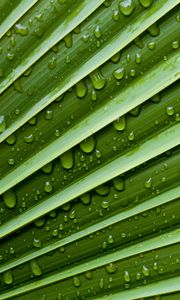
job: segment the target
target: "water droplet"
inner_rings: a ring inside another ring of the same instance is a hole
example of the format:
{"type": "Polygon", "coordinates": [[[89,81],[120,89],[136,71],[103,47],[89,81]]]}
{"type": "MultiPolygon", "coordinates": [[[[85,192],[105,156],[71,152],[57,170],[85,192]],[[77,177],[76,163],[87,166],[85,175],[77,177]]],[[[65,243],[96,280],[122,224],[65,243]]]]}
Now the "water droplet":
{"type": "Polygon", "coordinates": [[[37,219],[34,223],[36,227],[42,227],[45,223],[45,218],[39,218],[41,219],[37,219]]]}
{"type": "Polygon", "coordinates": [[[51,120],[53,116],[53,111],[48,109],[47,111],[46,109],[45,116],[46,120],[51,120]]]}
{"type": "Polygon", "coordinates": [[[174,115],[174,107],[173,106],[169,106],[166,108],[166,112],[168,116],[170,116],[174,115]]]}
{"type": "Polygon", "coordinates": [[[115,129],[119,131],[123,131],[125,129],[126,125],[126,119],[125,115],[118,118],[118,119],[113,122],[113,125],[115,129]]]}
{"type": "Polygon", "coordinates": [[[113,10],[112,18],[114,21],[118,21],[119,17],[119,11],[120,10],[117,9],[113,10]]]}
{"type": "Polygon", "coordinates": [[[124,280],[127,284],[128,283],[131,281],[130,275],[128,271],[124,271],[124,280]]]}
{"type": "Polygon", "coordinates": [[[16,24],[15,27],[15,33],[20,35],[23,36],[27,36],[28,34],[28,28],[25,26],[21,24],[16,24]]]}
{"type": "Polygon", "coordinates": [[[96,141],[94,137],[92,136],[89,137],[85,139],[85,140],[80,143],[80,147],[82,151],[86,153],[90,153],[94,150],[96,143],[96,141]]]}
{"type": "Polygon", "coordinates": [[[51,70],[55,68],[57,63],[56,62],[56,57],[52,57],[49,61],[48,64],[48,68],[51,70]]]}
{"type": "Polygon", "coordinates": [[[23,91],[21,84],[21,78],[17,79],[16,82],[15,80],[13,84],[16,91],[20,93],[24,92],[23,91]]]}
{"type": "Polygon", "coordinates": [[[16,136],[13,134],[9,136],[6,140],[6,142],[10,145],[14,145],[16,141],[16,136]]]}
{"type": "Polygon", "coordinates": [[[68,34],[64,37],[64,40],[66,48],[71,48],[72,46],[72,34],[70,33],[68,34]]]}
{"type": "Polygon", "coordinates": [[[105,78],[104,77],[101,73],[100,70],[96,69],[98,70],[93,71],[89,76],[93,85],[95,89],[99,90],[103,88],[105,86],[106,82],[105,78]]]}
{"type": "Polygon", "coordinates": [[[108,186],[104,184],[101,185],[95,188],[95,192],[99,195],[101,196],[105,196],[109,194],[110,190],[109,186],[108,186]]]}
{"type": "Polygon", "coordinates": [[[5,204],[8,208],[14,208],[16,204],[16,196],[15,192],[11,189],[10,189],[3,194],[3,200],[5,204]]]}
{"type": "Polygon", "coordinates": [[[144,8],[148,8],[153,2],[153,0],[139,0],[141,4],[144,8]]]}
{"type": "Polygon", "coordinates": [[[117,53],[111,57],[111,61],[114,63],[118,63],[120,59],[121,55],[121,52],[119,52],[117,53]]]}
{"type": "Polygon", "coordinates": [[[50,162],[43,167],[42,168],[43,172],[47,174],[50,174],[52,172],[53,168],[53,164],[54,163],[50,162]]]}
{"type": "Polygon", "coordinates": [[[145,186],[146,188],[150,188],[152,185],[152,178],[151,177],[149,178],[145,181],[145,186]]]}
{"type": "Polygon", "coordinates": [[[52,192],[53,188],[50,182],[48,181],[46,181],[44,185],[44,191],[48,193],[52,192]]]}
{"type": "Polygon", "coordinates": [[[123,191],[125,186],[124,181],[125,180],[121,177],[119,176],[115,178],[114,177],[113,182],[114,186],[116,190],[121,191],[123,191]]]}
{"type": "Polygon", "coordinates": [[[9,284],[8,285],[13,283],[13,275],[11,270],[8,270],[4,272],[3,275],[3,279],[5,284],[9,284]]]}
{"type": "Polygon", "coordinates": [[[158,23],[155,23],[151,25],[148,29],[149,33],[153,36],[158,36],[160,34],[160,30],[158,25],[156,24],[158,23]]]}
{"type": "Polygon", "coordinates": [[[100,277],[99,286],[102,290],[104,287],[104,279],[102,278],[101,279],[100,277]]]}
{"type": "Polygon", "coordinates": [[[76,93],[77,97],[81,98],[85,97],[85,96],[87,92],[87,87],[83,80],[80,81],[75,85],[76,89],[76,93]]]}
{"type": "Polygon", "coordinates": [[[136,70],[135,69],[131,69],[130,72],[130,76],[133,77],[135,76],[136,72],[136,70]]]}
{"type": "Polygon", "coordinates": [[[96,38],[100,38],[102,34],[100,28],[99,24],[98,26],[97,24],[96,27],[94,31],[94,34],[96,38]]]}
{"type": "Polygon", "coordinates": [[[131,15],[133,11],[135,8],[135,4],[134,0],[120,0],[119,7],[120,11],[123,15],[127,16],[131,15]]]}
{"type": "Polygon", "coordinates": [[[113,244],[114,243],[114,239],[112,235],[109,235],[108,238],[108,242],[109,244],[113,244]]]}
{"type": "Polygon", "coordinates": [[[88,205],[91,201],[91,197],[89,193],[86,193],[80,196],[80,200],[81,200],[83,204],[88,205]]]}
{"type": "Polygon", "coordinates": [[[109,264],[105,267],[107,272],[107,273],[112,274],[116,272],[116,266],[112,263],[109,264]]]}
{"type": "Polygon", "coordinates": [[[121,68],[116,69],[113,73],[114,78],[118,80],[120,80],[124,77],[125,71],[123,67],[121,68]]]}
{"type": "Polygon", "coordinates": [[[92,278],[92,272],[91,271],[87,271],[87,273],[86,271],[84,275],[86,279],[91,280],[92,278]]]}
{"type": "Polygon", "coordinates": [[[81,283],[79,277],[75,276],[73,278],[73,285],[76,287],[80,287],[81,283]]]}
{"type": "Polygon", "coordinates": [[[38,239],[34,238],[33,241],[33,246],[37,248],[41,248],[42,244],[41,246],[41,241],[38,239]]]}
{"type": "Polygon", "coordinates": [[[109,201],[105,200],[104,199],[101,203],[101,207],[105,209],[107,209],[109,206],[109,201]]]}
{"type": "Polygon", "coordinates": [[[138,53],[136,53],[135,60],[137,64],[140,64],[142,60],[142,55],[138,53]]]}
{"type": "Polygon", "coordinates": [[[30,265],[33,275],[38,276],[42,275],[42,271],[39,265],[35,260],[31,260],[30,263],[30,265]]]}
{"type": "Polygon", "coordinates": [[[96,149],[95,152],[95,154],[97,158],[101,158],[102,155],[100,150],[96,149]]]}
{"type": "Polygon", "coordinates": [[[60,156],[60,158],[61,164],[63,168],[68,169],[72,168],[74,163],[73,157],[73,153],[72,150],[70,150],[66,152],[60,156]]]}
{"type": "Polygon", "coordinates": [[[33,142],[34,139],[33,134],[30,134],[24,137],[24,141],[27,143],[29,143],[33,142]]]}
{"type": "Polygon", "coordinates": [[[150,42],[148,43],[148,47],[150,50],[154,50],[155,48],[155,42],[150,42]]]}
{"type": "Polygon", "coordinates": [[[6,128],[7,124],[6,123],[5,117],[2,115],[0,115],[0,133],[4,132],[6,128]]]}
{"type": "Polygon", "coordinates": [[[97,99],[96,91],[94,90],[92,90],[91,95],[91,99],[92,101],[96,101],[97,99]]]}
{"type": "Polygon", "coordinates": [[[135,139],[134,132],[133,131],[129,133],[128,138],[129,141],[133,141],[135,139]]]}
{"type": "Polygon", "coordinates": [[[150,275],[150,272],[148,268],[144,265],[143,264],[142,271],[143,275],[147,277],[150,275]]]}
{"type": "Polygon", "coordinates": [[[142,49],[144,46],[143,42],[139,36],[135,38],[134,41],[134,42],[138,48],[142,49]]]}
{"type": "Polygon", "coordinates": [[[9,166],[10,165],[14,165],[15,162],[13,158],[9,158],[8,161],[9,166]]]}

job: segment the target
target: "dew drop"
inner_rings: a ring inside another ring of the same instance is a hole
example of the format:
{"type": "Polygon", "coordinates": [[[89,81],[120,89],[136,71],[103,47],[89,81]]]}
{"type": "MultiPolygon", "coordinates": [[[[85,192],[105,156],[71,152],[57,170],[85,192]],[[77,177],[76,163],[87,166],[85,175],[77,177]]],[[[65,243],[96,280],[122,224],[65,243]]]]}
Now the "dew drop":
{"type": "Polygon", "coordinates": [[[145,181],[145,187],[149,189],[152,185],[152,178],[151,177],[149,178],[145,181]]]}
{"type": "Polygon", "coordinates": [[[44,191],[48,193],[52,192],[53,188],[50,182],[48,181],[46,181],[44,185],[44,191]]]}
{"type": "Polygon", "coordinates": [[[117,9],[113,10],[112,18],[114,21],[118,21],[119,17],[119,11],[120,10],[117,9]]]}
{"type": "Polygon", "coordinates": [[[134,0],[120,0],[119,5],[119,9],[122,14],[126,16],[127,16],[131,15],[133,11],[135,8],[135,4],[134,0]]]}
{"type": "Polygon", "coordinates": [[[131,281],[130,275],[128,271],[124,271],[124,280],[127,284],[128,283],[131,281]]]}
{"type": "Polygon", "coordinates": [[[158,25],[156,24],[158,23],[155,23],[151,25],[148,29],[149,33],[153,36],[158,36],[160,34],[160,30],[158,25]]]}
{"type": "Polygon", "coordinates": [[[93,85],[95,89],[99,90],[103,88],[105,86],[106,82],[105,78],[104,77],[101,73],[100,70],[96,69],[98,70],[93,71],[89,76],[93,85]]]}
{"type": "Polygon", "coordinates": [[[13,283],[13,275],[11,270],[8,270],[3,273],[3,277],[4,283],[8,285],[13,283]]]}
{"type": "Polygon", "coordinates": [[[101,31],[100,26],[98,25],[96,25],[96,27],[94,31],[94,34],[96,38],[100,38],[102,34],[101,31]]]}
{"type": "Polygon", "coordinates": [[[121,131],[123,131],[125,129],[126,125],[126,119],[125,115],[122,116],[118,118],[118,119],[113,122],[113,126],[116,130],[121,131]]]}
{"type": "Polygon", "coordinates": [[[4,193],[3,196],[3,200],[5,204],[8,208],[14,208],[16,204],[16,200],[17,201],[15,192],[11,189],[10,189],[4,193]]]}
{"type": "Polygon", "coordinates": [[[40,240],[35,238],[33,240],[33,246],[37,248],[41,248],[42,245],[40,240]]]}
{"type": "Polygon", "coordinates": [[[25,26],[21,24],[16,24],[15,27],[15,33],[20,35],[23,36],[27,36],[28,34],[28,28],[25,26]]]}
{"type": "Polygon", "coordinates": [[[104,184],[101,185],[95,188],[95,192],[99,195],[101,196],[105,196],[109,194],[110,190],[109,186],[108,186],[104,184]]]}
{"type": "Polygon", "coordinates": [[[54,163],[50,162],[43,167],[42,168],[42,169],[45,174],[50,174],[52,172],[53,168],[53,164],[54,163]]]}
{"type": "Polygon", "coordinates": [[[166,108],[166,112],[168,116],[170,116],[174,115],[174,107],[173,106],[169,106],[166,108]]]}
{"type": "Polygon", "coordinates": [[[135,58],[135,62],[138,64],[140,64],[142,60],[142,55],[138,53],[136,53],[135,58]]]}
{"type": "Polygon", "coordinates": [[[68,34],[64,37],[64,40],[66,48],[71,48],[72,46],[72,34],[70,33],[68,34]]]}
{"type": "Polygon", "coordinates": [[[107,209],[109,206],[109,201],[105,200],[104,199],[101,203],[101,207],[105,209],[107,209]]]}
{"type": "Polygon", "coordinates": [[[125,72],[124,68],[123,67],[121,68],[116,69],[113,73],[114,78],[118,80],[119,80],[123,79],[125,72]]]}
{"type": "Polygon", "coordinates": [[[68,150],[68,151],[61,155],[60,158],[61,164],[63,168],[68,169],[72,168],[74,163],[73,157],[73,153],[72,150],[68,150]]]}
{"type": "Polygon", "coordinates": [[[51,120],[53,116],[53,111],[48,109],[47,111],[46,109],[45,118],[47,120],[51,120]]]}
{"type": "Polygon", "coordinates": [[[148,268],[144,265],[143,264],[142,271],[143,275],[147,277],[150,275],[150,272],[148,268]]]}
{"type": "Polygon", "coordinates": [[[120,59],[121,55],[121,52],[117,52],[116,54],[111,57],[111,61],[114,63],[118,63],[120,59]]]}
{"type": "Polygon", "coordinates": [[[179,47],[179,43],[176,39],[176,41],[173,41],[172,44],[172,48],[174,49],[178,49],[179,47]]]}
{"type": "Polygon", "coordinates": [[[81,98],[85,97],[85,96],[87,92],[87,87],[83,80],[80,81],[75,85],[76,89],[76,93],[77,97],[81,98]]]}
{"type": "Polygon", "coordinates": [[[134,132],[133,131],[129,133],[128,138],[129,141],[133,141],[135,139],[134,132]]]}
{"type": "Polygon", "coordinates": [[[88,205],[91,201],[91,197],[89,193],[86,193],[80,196],[80,198],[81,202],[85,205],[88,205]]]}
{"type": "Polygon", "coordinates": [[[79,277],[75,276],[73,278],[73,285],[76,287],[80,287],[81,283],[79,277]]]}
{"type": "Polygon", "coordinates": [[[89,137],[85,139],[85,140],[80,143],[80,147],[82,151],[86,153],[90,153],[94,150],[96,143],[96,141],[94,137],[92,136],[89,137]]]}
{"type": "Polygon", "coordinates": [[[148,8],[153,2],[153,0],[139,0],[141,4],[144,8],[148,8]]]}
{"type": "Polygon", "coordinates": [[[6,142],[10,145],[14,145],[16,141],[16,136],[13,134],[9,136],[6,140],[6,142]]]}
{"type": "Polygon", "coordinates": [[[123,191],[125,186],[124,181],[125,180],[121,177],[119,176],[115,178],[114,177],[113,182],[114,186],[116,190],[121,191],[123,191]]]}
{"type": "Polygon", "coordinates": [[[154,50],[155,48],[155,42],[150,42],[148,43],[148,47],[150,50],[154,50]]]}
{"type": "Polygon", "coordinates": [[[96,91],[94,90],[92,90],[91,95],[91,99],[92,101],[96,101],[97,99],[96,91]]]}
{"type": "Polygon", "coordinates": [[[111,264],[108,264],[105,268],[107,272],[107,273],[112,274],[116,272],[116,267],[113,263],[109,263],[111,264]]]}
{"type": "Polygon", "coordinates": [[[34,260],[32,260],[31,262],[30,260],[30,265],[33,275],[38,276],[42,275],[42,271],[38,263],[34,260]]]}
{"type": "Polygon", "coordinates": [[[33,134],[30,134],[24,137],[24,141],[27,143],[32,143],[34,139],[33,134]]]}

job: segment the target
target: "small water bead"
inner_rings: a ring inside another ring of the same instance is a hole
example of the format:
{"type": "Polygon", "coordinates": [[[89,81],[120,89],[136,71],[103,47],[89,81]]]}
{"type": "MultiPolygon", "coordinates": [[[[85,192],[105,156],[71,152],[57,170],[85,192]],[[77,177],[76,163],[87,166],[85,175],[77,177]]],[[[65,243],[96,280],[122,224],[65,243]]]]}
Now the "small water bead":
{"type": "Polygon", "coordinates": [[[44,185],[44,191],[48,193],[52,192],[53,188],[50,182],[48,181],[46,181],[44,185]]]}
{"type": "Polygon", "coordinates": [[[97,149],[95,151],[95,155],[97,158],[101,158],[102,156],[101,151],[97,149]]]}
{"type": "Polygon", "coordinates": [[[125,185],[124,178],[123,178],[119,176],[113,179],[113,184],[116,190],[121,191],[123,191],[125,187],[125,185]]]}
{"type": "Polygon", "coordinates": [[[15,33],[20,35],[23,36],[27,36],[29,32],[27,27],[21,24],[16,24],[15,27],[15,33]]]}
{"type": "Polygon", "coordinates": [[[66,204],[62,205],[62,210],[68,212],[66,211],[70,211],[71,207],[71,203],[64,203],[66,204]]]}
{"type": "Polygon", "coordinates": [[[103,3],[104,6],[107,7],[111,6],[112,2],[112,0],[105,0],[103,3]]]}
{"type": "Polygon", "coordinates": [[[102,290],[104,287],[104,278],[102,278],[104,277],[100,278],[99,285],[99,286],[102,290]]]}
{"type": "Polygon", "coordinates": [[[113,10],[112,18],[114,21],[118,21],[119,19],[119,11],[120,10],[117,9],[113,10]]]}
{"type": "Polygon", "coordinates": [[[84,81],[83,80],[79,81],[75,86],[76,90],[76,93],[77,97],[81,98],[85,97],[86,94],[88,89],[87,88],[87,87],[84,81]]]}
{"type": "Polygon", "coordinates": [[[3,200],[5,204],[8,208],[14,208],[16,204],[17,201],[15,192],[11,189],[10,189],[4,193],[3,196],[3,200]]]}
{"type": "Polygon", "coordinates": [[[33,240],[33,246],[37,248],[41,248],[42,245],[40,240],[35,238],[33,240]]]}
{"type": "Polygon", "coordinates": [[[70,33],[68,34],[64,37],[64,40],[66,48],[71,48],[72,46],[72,34],[70,33]]]}
{"type": "Polygon", "coordinates": [[[136,280],[140,280],[141,278],[141,273],[137,272],[136,275],[136,280]]]}
{"type": "Polygon", "coordinates": [[[180,120],[180,114],[178,113],[176,113],[175,118],[176,122],[179,122],[180,120]]]}
{"type": "Polygon", "coordinates": [[[43,167],[42,168],[42,169],[45,174],[50,174],[52,172],[53,168],[53,164],[54,163],[50,162],[43,167]]]}
{"type": "Polygon", "coordinates": [[[92,136],[89,137],[85,139],[85,140],[80,143],[80,147],[83,152],[87,153],[91,153],[94,149],[96,145],[96,141],[94,137],[92,136]]]}
{"type": "Polygon", "coordinates": [[[98,25],[96,25],[96,27],[94,31],[94,34],[96,38],[100,38],[102,34],[101,31],[100,26],[98,25]]]}
{"type": "Polygon", "coordinates": [[[55,137],[59,137],[60,136],[60,132],[57,128],[55,131],[55,137]]]}
{"type": "Polygon", "coordinates": [[[76,287],[80,287],[81,283],[79,277],[75,276],[73,278],[73,285],[76,287]]]}
{"type": "Polygon", "coordinates": [[[46,109],[45,116],[46,120],[51,120],[53,116],[53,111],[48,109],[47,111],[46,109]]]}
{"type": "Polygon", "coordinates": [[[52,57],[49,61],[48,64],[48,68],[51,70],[55,68],[57,64],[57,62],[56,57],[52,57]]]}
{"type": "Polygon", "coordinates": [[[136,70],[135,69],[131,69],[130,72],[130,76],[133,77],[136,75],[136,70]]]}
{"type": "Polygon", "coordinates": [[[91,95],[91,99],[92,101],[96,101],[97,99],[96,91],[94,90],[92,90],[91,95]]]}
{"type": "Polygon", "coordinates": [[[158,270],[158,264],[159,263],[155,262],[153,264],[153,270],[156,270],[154,271],[158,270]]]}
{"type": "Polygon", "coordinates": [[[128,271],[124,271],[124,280],[127,284],[128,283],[131,281],[130,275],[128,271]]]}
{"type": "Polygon", "coordinates": [[[37,118],[35,116],[31,118],[28,123],[33,126],[36,125],[37,121],[37,118]]]}
{"type": "Polygon", "coordinates": [[[6,130],[7,124],[5,118],[5,116],[1,115],[0,116],[0,133],[4,132],[6,130]]]}
{"type": "Polygon", "coordinates": [[[148,8],[151,4],[152,6],[153,0],[139,0],[141,5],[145,8],[148,8]]]}
{"type": "Polygon", "coordinates": [[[105,267],[105,268],[107,272],[107,273],[111,274],[115,273],[117,269],[115,264],[111,263],[109,264],[105,267]]]}
{"type": "Polygon", "coordinates": [[[93,71],[89,76],[90,78],[94,88],[98,90],[102,89],[105,85],[106,84],[106,80],[98,68],[97,70],[93,71]]]}
{"type": "Polygon", "coordinates": [[[114,243],[114,239],[112,235],[109,235],[108,238],[108,242],[109,244],[113,244],[114,243]]]}
{"type": "Polygon", "coordinates": [[[3,275],[3,279],[5,284],[9,285],[13,283],[13,277],[12,270],[8,270],[4,272],[3,275]]]}
{"type": "Polygon", "coordinates": [[[30,134],[24,137],[24,141],[27,143],[32,143],[34,139],[33,134],[30,134]]]}
{"type": "Polygon", "coordinates": [[[139,36],[135,38],[134,41],[135,45],[139,48],[142,49],[144,46],[144,44],[141,38],[139,36]]]}
{"type": "Polygon", "coordinates": [[[156,24],[158,23],[155,23],[151,25],[148,29],[149,33],[153,36],[158,36],[160,34],[160,30],[158,25],[156,24]]]}
{"type": "Polygon", "coordinates": [[[133,11],[135,8],[135,4],[134,0],[120,0],[119,5],[119,9],[122,14],[126,16],[127,16],[131,15],[133,11]]]}
{"type": "Polygon", "coordinates": [[[148,47],[150,50],[154,50],[156,45],[155,42],[150,42],[148,43],[148,47]]]}
{"type": "Polygon", "coordinates": [[[135,58],[135,62],[138,64],[140,64],[142,60],[142,55],[138,53],[136,53],[135,58]]]}
{"type": "Polygon", "coordinates": [[[147,277],[150,275],[150,272],[148,268],[144,265],[143,264],[142,271],[143,275],[147,277]]]}
{"type": "Polygon", "coordinates": [[[151,177],[149,178],[145,181],[145,184],[144,184],[146,188],[149,188],[147,189],[151,188],[152,184],[152,178],[151,177]]]}
{"type": "Polygon", "coordinates": [[[59,236],[58,235],[58,229],[54,229],[52,232],[52,236],[55,237],[59,236]]]}
{"type": "Polygon", "coordinates": [[[87,271],[87,273],[86,271],[84,275],[86,279],[91,280],[93,276],[91,271],[87,271]]]}
{"type": "Polygon", "coordinates": [[[158,94],[154,95],[152,98],[151,96],[151,101],[155,103],[159,103],[161,101],[161,97],[160,94],[158,94]]]}
{"type": "Polygon", "coordinates": [[[42,275],[42,271],[38,263],[34,260],[33,260],[29,262],[31,263],[30,264],[31,270],[33,274],[33,275],[38,276],[42,275]]]}
{"type": "Polygon", "coordinates": [[[24,92],[23,91],[23,89],[21,83],[21,78],[17,79],[16,81],[14,81],[13,85],[16,91],[20,93],[24,92]]]}
{"type": "Polygon", "coordinates": [[[179,43],[176,39],[176,41],[173,41],[172,44],[172,48],[174,49],[178,49],[179,47],[179,43]]]}
{"type": "Polygon", "coordinates": [[[42,227],[45,223],[46,219],[45,221],[45,218],[39,218],[41,219],[37,219],[34,223],[36,227],[42,227]]]}
{"type": "Polygon", "coordinates": [[[101,185],[95,188],[95,192],[99,195],[101,196],[105,196],[109,194],[110,190],[109,186],[108,186],[104,184],[101,185]]]}
{"type": "Polygon", "coordinates": [[[125,129],[126,125],[126,119],[125,115],[118,118],[118,119],[113,122],[113,126],[116,130],[121,131],[123,131],[125,129]]]}
{"type": "Polygon", "coordinates": [[[9,136],[6,140],[7,144],[12,145],[14,145],[16,141],[16,137],[15,134],[13,134],[9,136]]]}
{"type": "Polygon", "coordinates": [[[166,112],[168,116],[170,116],[174,115],[175,111],[174,113],[174,107],[173,106],[169,106],[166,108],[166,112]]]}
{"type": "Polygon", "coordinates": [[[133,141],[135,139],[134,132],[133,131],[129,133],[128,138],[129,141],[133,141]]]}
{"type": "Polygon", "coordinates": [[[63,168],[68,169],[72,168],[74,163],[73,154],[72,150],[68,150],[68,151],[61,155],[60,158],[61,164],[63,168]]]}
{"type": "Polygon", "coordinates": [[[109,205],[109,201],[105,200],[101,202],[101,207],[105,209],[107,209],[108,208],[110,204],[109,205]]]}
{"type": "Polygon", "coordinates": [[[6,58],[7,56],[7,60],[12,61],[13,60],[15,55],[13,54],[15,53],[12,53],[8,52],[6,58]]]}
{"type": "Polygon", "coordinates": [[[65,63],[68,64],[71,62],[71,59],[69,55],[68,54],[65,58],[65,63]]]}
{"type": "Polygon", "coordinates": [[[89,193],[86,193],[80,196],[80,198],[81,202],[85,205],[88,205],[91,201],[91,197],[89,193]]]}
{"type": "Polygon", "coordinates": [[[114,78],[118,80],[124,79],[123,78],[125,74],[125,71],[123,67],[116,69],[113,73],[114,78]]]}
{"type": "Polygon", "coordinates": [[[111,57],[111,61],[114,63],[118,63],[120,59],[121,55],[121,52],[117,52],[116,54],[111,57]]]}
{"type": "Polygon", "coordinates": [[[9,166],[10,165],[14,165],[15,164],[15,160],[13,158],[9,158],[8,161],[9,166]]]}

